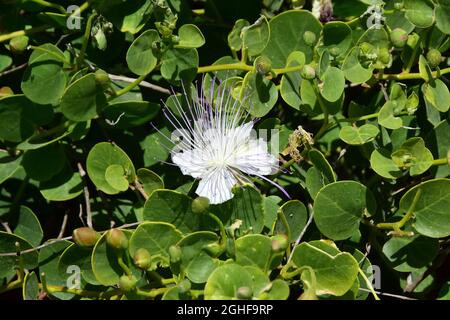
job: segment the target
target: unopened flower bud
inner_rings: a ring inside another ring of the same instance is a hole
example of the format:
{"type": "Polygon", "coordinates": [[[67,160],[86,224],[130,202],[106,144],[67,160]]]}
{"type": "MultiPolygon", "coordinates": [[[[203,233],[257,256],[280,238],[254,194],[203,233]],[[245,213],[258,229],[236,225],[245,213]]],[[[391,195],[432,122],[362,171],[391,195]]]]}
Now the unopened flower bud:
{"type": "Polygon", "coordinates": [[[131,276],[126,275],[122,275],[119,280],[119,288],[124,291],[127,292],[132,290],[136,288],[136,285],[138,281],[135,276],[131,275],[131,276]]]}
{"type": "Polygon", "coordinates": [[[6,86],[5,87],[1,87],[0,90],[0,98],[7,96],[15,94],[14,93],[13,91],[10,87],[6,86]]]}
{"type": "Polygon", "coordinates": [[[179,283],[178,284],[177,286],[180,294],[184,294],[188,293],[191,289],[191,282],[187,279],[185,279],[179,283]]]}
{"type": "Polygon", "coordinates": [[[385,64],[389,64],[390,60],[391,59],[389,50],[386,48],[380,48],[378,55],[378,58],[381,63],[385,64]]]}
{"type": "Polygon", "coordinates": [[[134,256],[134,261],[135,265],[141,269],[146,270],[151,266],[151,256],[149,252],[144,248],[139,248],[136,252],[134,256]]]}
{"type": "Polygon", "coordinates": [[[271,240],[272,251],[276,253],[282,252],[284,251],[288,248],[289,244],[289,240],[287,236],[288,235],[281,234],[279,234],[272,237],[271,240]]]}
{"type": "Polygon", "coordinates": [[[252,288],[245,286],[238,288],[236,292],[236,297],[239,299],[248,300],[252,299],[253,295],[253,293],[252,288]]]}
{"type": "Polygon", "coordinates": [[[335,46],[331,48],[330,48],[329,52],[331,56],[336,57],[341,53],[341,49],[339,47],[335,46]]]}
{"type": "Polygon", "coordinates": [[[260,56],[256,58],[254,63],[256,71],[260,74],[263,75],[265,75],[271,71],[272,62],[271,61],[268,57],[264,56],[260,56]]]}
{"type": "Polygon", "coordinates": [[[20,36],[18,37],[12,38],[9,43],[10,51],[15,54],[20,54],[25,51],[27,47],[29,42],[29,38],[26,36],[20,36]]]}
{"type": "Polygon", "coordinates": [[[92,228],[86,227],[80,227],[82,228],[78,228],[73,231],[72,238],[77,245],[83,247],[93,247],[96,243],[99,238],[99,234],[94,230],[92,228]]]}
{"type": "Polygon", "coordinates": [[[212,242],[214,243],[210,243],[204,247],[204,249],[209,255],[213,257],[217,257],[221,255],[224,252],[225,248],[218,243],[216,242],[212,242]]]}
{"type": "Polygon", "coordinates": [[[442,61],[442,56],[439,50],[435,49],[430,49],[427,54],[426,56],[428,63],[432,69],[438,66],[442,61]]]}
{"type": "Polygon", "coordinates": [[[122,230],[118,229],[112,229],[107,232],[106,239],[107,244],[111,247],[117,250],[123,250],[127,248],[128,246],[128,240],[125,234],[122,230]]]}
{"type": "Polygon", "coordinates": [[[193,200],[191,207],[192,208],[192,212],[198,214],[202,214],[207,212],[209,208],[210,203],[208,198],[204,197],[197,197],[197,198],[193,200]]]}
{"type": "Polygon", "coordinates": [[[171,263],[177,263],[181,261],[182,252],[180,247],[176,245],[171,245],[168,250],[170,258],[171,263]]]}
{"type": "Polygon", "coordinates": [[[408,38],[408,33],[404,30],[400,28],[395,28],[397,29],[392,30],[390,34],[390,39],[393,45],[397,48],[402,48],[406,45],[408,38]]]}
{"type": "Polygon", "coordinates": [[[101,69],[97,69],[94,74],[95,76],[95,80],[98,84],[102,86],[106,86],[109,85],[110,81],[110,79],[108,75],[105,71],[101,69]]]}
{"type": "Polygon", "coordinates": [[[403,9],[404,6],[403,2],[398,2],[394,3],[394,8],[397,10],[399,10],[403,9]]]}
{"type": "Polygon", "coordinates": [[[314,68],[313,67],[309,65],[306,65],[302,68],[301,75],[302,78],[310,80],[315,78],[316,77],[316,73],[314,68]]]}
{"type": "Polygon", "coordinates": [[[316,34],[310,31],[305,31],[303,34],[303,39],[305,43],[309,46],[314,46],[316,42],[317,39],[316,34]]]}

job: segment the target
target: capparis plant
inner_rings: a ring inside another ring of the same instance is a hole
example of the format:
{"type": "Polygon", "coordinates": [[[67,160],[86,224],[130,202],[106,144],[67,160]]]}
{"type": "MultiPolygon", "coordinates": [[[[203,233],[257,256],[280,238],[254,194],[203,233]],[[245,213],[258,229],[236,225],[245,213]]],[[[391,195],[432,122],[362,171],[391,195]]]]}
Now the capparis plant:
{"type": "Polygon", "coordinates": [[[450,298],[448,262],[450,226],[450,95],[449,90],[450,0],[245,0],[142,0],[138,1],[106,0],[7,0],[0,4],[0,296],[28,299],[399,299],[446,299],[450,298]],[[232,163],[218,156],[206,164],[202,157],[231,145],[238,154],[258,149],[261,162],[232,163]],[[174,142],[167,140],[177,127],[188,126],[196,137],[182,145],[181,153],[173,153],[174,142]],[[248,137],[246,126],[277,133],[260,141],[248,137]],[[259,141],[263,147],[276,140],[280,151],[272,156],[253,145],[259,141]],[[220,128],[215,135],[205,131],[220,128]]]}

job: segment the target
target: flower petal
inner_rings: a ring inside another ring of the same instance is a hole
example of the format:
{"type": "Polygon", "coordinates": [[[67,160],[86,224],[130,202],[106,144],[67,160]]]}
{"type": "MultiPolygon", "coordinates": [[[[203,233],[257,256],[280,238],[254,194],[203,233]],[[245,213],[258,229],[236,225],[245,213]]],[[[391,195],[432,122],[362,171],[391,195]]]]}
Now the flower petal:
{"type": "Polygon", "coordinates": [[[185,150],[181,152],[173,153],[171,155],[173,163],[175,163],[181,170],[184,175],[189,175],[195,178],[199,178],[204,175],[208,173],[208,164],[205,158],[204,152],[198,149],[194,149],[190,150],[185,150]]]}
{"type": "Polygon", "coordinates": [[[208,198],[211,204],[217,204],[222,203],[232,198],[233,194],[231,191],[232,187],[237,183],[237,181],[231,172],[225,168],[217,168],[210,171],[207,175],[202,178],[196,191],[199,196],[203,196],[208,198]]]}
{"type": "Polygon", "coordinates": [[[278,169],[278,159],[267,151],[267,142],[262,139],[252,139],[244,144],[237,147],[231,166],[238,169],[242,172],[252,175],[270,175],[276,173],[278,169]]]}

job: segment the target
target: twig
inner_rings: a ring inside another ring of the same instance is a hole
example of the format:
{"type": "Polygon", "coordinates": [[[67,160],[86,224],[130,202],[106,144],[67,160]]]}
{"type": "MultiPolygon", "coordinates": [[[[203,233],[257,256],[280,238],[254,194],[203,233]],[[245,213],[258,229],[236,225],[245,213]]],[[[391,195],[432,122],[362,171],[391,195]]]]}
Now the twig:
{"type": "Polygon", "coordinates": [[[16,71],[20,70],[24,68],[28,65],[27,61],[26,63],[24,63],[18,66],[8,70],[4,71],[0,73],[0,77],[7,75],[16,71]]]}
{"type": "Polygon", "coordinates": [[[133,185],[138,192],[139,190],[139,192],[144,198],[146,201],[149,197],[149,196],[145,191],[142,185],[136,180],[133,185]]]}
{"type": "Polygon", "coordinates": [[[61,239],[63,237],[66,227],[68,219],[68,215],[69,214],[65,213],[63,219],[63,220],[60,231],[58,235],[57,239],[61,239]]]}
{"type": "MultiPolygon", "coordinates": [[[[150,83],[146,81],[141,81],[138,85],[156,91],[166,94],[171,94],[170,90],[154,84],[150,83]]],[[[124,76],[120,76],[111,74],[108,74],[111,80],[120,81],[122,81],[132,83],[137,80],[137,79],[124,76]]]]}
{"type": "MultiPolygon", "coordinates": [[[[380,295],[385,296],[401,299],[406,300],[419,300],[417,299],[408,297],[394,294],[379,292],[381,291],[373,291],[376,293],[380,295]]],[[[368,292],[371,293],[371,290],[364,288],[359,288],[360,291],[368,292]]]]}
{"type": "Polygon", "coordinates": [[[86,179],[85,180],[86,173],[82,166],[80,162],[77,163],[78,169],[78,170],[82,179],[84,180],[85,184],[83,189],[84,193],[85,202],[86,208],[86,223],[88,227],[93,228],[92,219],[92,214],[90,204],[90,199],[89,192],[86,179]]]}
{"type": "Polygon", "coordinates": [[[8,233],[12,233],[12,231],[10,227],[9,226],[8,222],[5,222],[0,219],[0,223],[8,233]]]}
{"type": "MultiPolygon", "coordinates": [[[[310,215],[307,222],[305,226],[301,232],[299,236],[295,241],[293,249],[298,246],[300,242],[307,230],[309,226],[312,222],[313,220],[314,212],[312,207],[310,203],[308,206],[310,210],[310,215]]],[[[294,250],[292,250],[292,251],[288,259],[287,263],[289,263],[293,256],[294,250]]]]}

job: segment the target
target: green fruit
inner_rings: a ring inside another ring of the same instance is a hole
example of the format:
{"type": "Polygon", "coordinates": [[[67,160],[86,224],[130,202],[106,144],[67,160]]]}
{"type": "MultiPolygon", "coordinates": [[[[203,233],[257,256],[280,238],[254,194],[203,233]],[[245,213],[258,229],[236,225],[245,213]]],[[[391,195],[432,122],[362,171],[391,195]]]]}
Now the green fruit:
{"type": "Polygon", "coordinates": [[[181,261],[182,252],[180,247],[176,245],[171,245],[168,250],[170,258],[171,263],[177,263],[181,261]]]}
{"type": "Polygon", "coordinates": [[[209,208],[210,203],[208,198],[204,197],[197,197],[197,198],[193,200],[191,207],[192,208],[192,212],[198,214],[202,214],[207,212],[209,208]]]}
{"type": "Polygon", "coordinates": [[[272,251],[276,253],[282,252],[286,250],[288,248],[289,244],[289,240],[287,236],[288,235],[281,234],[280,234],[273,236],[271,239],[272,251]]]}
{"type": "Polygon", "coordinates": [[[188,293],[191,289],[191,282],[187,279],[185,279],[179,283],[178,284],[177,286],[180,294],[184,294],[188,293]]]}
{"type": "Polygon", "coordinates": [[[95,79],[98,84],[102,86],[106,86],[110,84],[110,79],[108,75],[105,71],[101,69],[97,69],[94,74],[95,75],[95,79]]]}
{"type": "Polygon", "coordinates": [[[128,248],[128,240],[125,234],[122,230],[118,229],[112,229],[107,232],[106,239],[107,244],[111,247],[117,250],[123,250],[128,248]]]}
{"type": "Polygon", "coordinates": [[[245,286],[237,289],[236,293],[236,297],[239,299],[248,300],[252,299],[253,295],[253,292],[251,288],[246,286],[245,286]]]}
{"type": "Polygon", "coordinates": [[[119,288],[124,291],[127,292],[132,290],[136,288],[136,285],[138,281],[135,276],[131,275],[131,276],[126,275],[122,275],[119,280],[119,288]]]}
{"type": "Polygon", "coordinates": [[[86,227],[80,227],[82,228],[78,228],[73,231],[72,238],[77,245],[83,247],[93,247],[97,242],[99,238],[99,234],[94,230],[92,228],[86,227]]]}
{"type": "Polygon", "coordinates": [[[310,31],[305,31],[303,35],[303,39],[305,43],[309,46],[314,46],[316,42],[317,39],[316,34],[310,31]]]}
{"type": "Polygon", "coordinates": [[[254,64],[256,71],[261,75],[265,75],[271,71],[271,67],[272,63],[270,59],[268,57],[264,56],[260,56],[256,58],[254,64]]]}
{"type": "Polygon", "coordinates": [[[403,9],[404,6],[403,2],[398,2],[394,3],[394,8],[397,10],[399,10],[403,9]]]}
{"type": "Polygon", "coordinates": [[[442,62],[442,56],[440,52],[436,49],[430,49],[427,54],[426,57],[429,64],[431,68],[435,68],[436,67],[442,62]]]}
{"type": "Polygon", "coordinates": [[[395,28],[397,29],[392,30],[390,34],[390,39],[393,45],[397,48],[402,48],[406,45],[408,38],[408,33],[404,30],[400,28],[395,28]]]}
{"type": "Polygon", "coordinates": [[[149,252],[144,248],[139,248],[136,252],[134,256],[134,259],[135,265],[141,269],[146,270],[151,266],[151,256],[149,252]]]}
{"type": "Polygon", "coordinates": [[[203,249],[212,257],[217,257],[221,255],[224,252],[225,248],[218,243],[216,242],[206,245],[203,249]]]}
{"type": "Polygon", "coordinates": [[[341,53],[341,49],[338,47],[336,46],[329,49],[329,51],[330,55],[334,57],[336,57],[341,53]]]}
{"type": "Polygon", "coordinates": [[[21,36],[13,38],[12,38],[9,43],[10,48],[11,52],[16,54],[20,54],[25,51],[27,47],[29,42],[29,38],[26,36],[21,36]]]}
{"type": "Polygon", "coordinates": [[[314,68],[313,67],[309,65],[305,65],[302,69],[301,74],[302,78],[307,79],[314,79],[316,77],[316,73],[314,68]]]}

